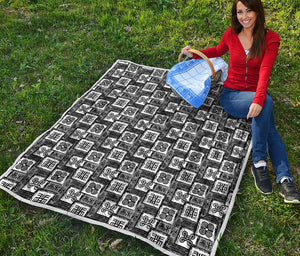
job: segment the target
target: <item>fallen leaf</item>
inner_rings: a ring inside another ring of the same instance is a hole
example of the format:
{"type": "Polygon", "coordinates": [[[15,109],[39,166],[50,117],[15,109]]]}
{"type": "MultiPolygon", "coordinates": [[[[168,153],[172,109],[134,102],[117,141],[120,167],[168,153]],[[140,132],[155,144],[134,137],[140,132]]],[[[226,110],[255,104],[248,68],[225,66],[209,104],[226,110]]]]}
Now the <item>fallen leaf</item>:
{"type": "Polygon", "coordinates": [[[40,220],[38,224],[38,227],[43,226],[47,224],[49,224],[53,222],[53,219],[51,218],[47,218],[40,220]]]}
{"type": "Polygon", "coordinates": [[[106,250],[106,245],[105,247],[106,243],[100,243],[99,246],[100,251],[103,252],[106,250]]]}
{"type": "Polygon", "coordinates": [[[131,33],[132,31],[132,27],[125,25],[125,31],[131,33]]]}
{"type": "Polygon", "coordinates": [[[98,246],[101,252],[104,252],[106,249],[106,245],[105,247],[106,243],[100,242],[98,242],[98,246]]]}
{"type": "Polygon", "coordinates": [[[102,241],[100,237],[97,241],[98,245],[99,248],[101,252],[104,252],[108,247],[108,243],[109,245],[110,240],[109,240],[105,242],[102,241]]]}
{"type": "Polygon", "coordinates": [[[71,5],[68,3],[63,4],[59,5],[60,8],[67,8],[71,5]]]}
{"type": "Polygon", "coordinates": [[[118,245],[122,242],[122,239],[118,239],[114,241],[109,245],[110,250],[111,249],[115,249],[117,246],[118,245]]]}
{"type": "Polygon", "coordinates": [[[95,230],[95,227],[93,225],[91,228],[91,234],[93,234],[95,230]]]}

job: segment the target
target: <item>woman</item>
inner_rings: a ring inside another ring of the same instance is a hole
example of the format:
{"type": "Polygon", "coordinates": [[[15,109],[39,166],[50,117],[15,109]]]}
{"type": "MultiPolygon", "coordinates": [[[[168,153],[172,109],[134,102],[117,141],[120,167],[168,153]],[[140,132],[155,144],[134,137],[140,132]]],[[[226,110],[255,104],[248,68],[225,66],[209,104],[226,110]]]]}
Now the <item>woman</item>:
{"type": "MultiPolygon", "coordinates": [[[[232,116],[238,118],[252,118],[253,160],[254,163],[251,169],[257,189],[266,194],[272,193],[273,189],[269,177],[267,168],[267,152],[268,152],[276,174],[276,182],[280,184],[280,194],[283,196],[286,203],[300,203],[300,196],[294,186],[289,167],[286,151],[282,140],[275,127],[274,120],[272,97],[268,94],[267,89],[270,73],[278,52],[280,41],[279,35],[270,30],[265,29],[265,20],[264,11],[261,0],[235,0],[232,7],[231,26],[224,34],[218,46],[206,49],[202,51],[208,58],[219,57],[229,51],[230,55],[229,72],[220,96],[220,102],[225,111],[232,116]]],[[[197,55],[187,52],[191,47],[187,46],[182,49],[182,53],[191,58],[201,58],[197,55]]]]}

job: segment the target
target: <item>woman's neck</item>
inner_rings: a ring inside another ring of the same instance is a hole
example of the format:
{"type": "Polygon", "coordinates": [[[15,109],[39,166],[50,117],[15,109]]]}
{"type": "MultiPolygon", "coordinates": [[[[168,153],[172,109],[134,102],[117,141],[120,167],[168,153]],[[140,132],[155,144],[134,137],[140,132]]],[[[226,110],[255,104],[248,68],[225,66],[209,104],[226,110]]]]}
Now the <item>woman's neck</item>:
{"type": "Polygon", "coordinates": [[[242,33],[247,37],[250,38],[252,38],[253,34],[253,28],[245,29],[244,27],[241,32],[242,33]]]}
{"type": "Polygon", "coordinates": [[[246,30],[243,29],[238,35],[238,37],[242,45],[245,50],[250,50],[250,49],[252,46],[253,41],[252,30],[248,30],[244,29],[246,30]]]}

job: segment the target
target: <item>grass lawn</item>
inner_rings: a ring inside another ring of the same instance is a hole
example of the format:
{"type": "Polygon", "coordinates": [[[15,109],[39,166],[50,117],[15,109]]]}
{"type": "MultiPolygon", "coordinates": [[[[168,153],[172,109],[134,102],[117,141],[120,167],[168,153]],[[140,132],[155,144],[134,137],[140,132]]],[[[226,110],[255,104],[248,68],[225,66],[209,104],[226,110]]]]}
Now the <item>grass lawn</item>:
{"type": "MultiPolygon", "coordinates": [[[[0,0],[0,175],[5,172],[18,156],[42,133],[51,127],[79,96],[92,86],[117,59],[125,59],[141,64],[165,68],[170,68],[176,64],[180,49],[188,43],[199,49],[217,45],[229,24],[231,0],[78,0],[71,1],[55,0],[0,0]]],[[[163,254],[137,239],[95,226],[49,211],[23,204],[0,189],[0,255],[128,255],[157,256],[163,254]],[[122,242],[114,248],[109,248],[110,242],[120,238],[122,242]],[[107,249],[103,254],[99,248],[99,242],[107,249]]],[[[300,255],[300,206],[285,205],[278,194],[278,188],[273,181],[275,188],[273,195],[263,196],[256,190],[249,169],[251,163],[249,160],[226,231],[220,243],[217,255],[274,255],[291,256],[300,255]]],[[[295,184],[300,191],[300,91],[299,83],[300,57],[299,35],[300,31],[300,1],[290,0],[263,0],[266,10],[267,26],[281,35],[281,48],[271,75],[269,90],[274,100],[277,127],[285,143],[295,184]]],[[[274,182],[275,177],[272,171],[271,177],[274,182]]],[[[224,59],[228,62],[228,54],[224,59]]]]}

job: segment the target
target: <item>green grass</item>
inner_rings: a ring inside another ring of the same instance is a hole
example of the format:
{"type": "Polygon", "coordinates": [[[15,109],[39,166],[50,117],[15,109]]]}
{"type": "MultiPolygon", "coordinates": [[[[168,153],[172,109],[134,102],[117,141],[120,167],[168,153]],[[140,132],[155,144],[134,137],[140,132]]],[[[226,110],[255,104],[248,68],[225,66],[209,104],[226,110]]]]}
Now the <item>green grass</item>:
{"type": "MultiPolygon", "coordinates": [[[[98,80],[101,75],[118,59],[126,59],[141,64],[166,68],[175,66],[180,49],[187,44],[191,44],[198,49],[216,45],[229,24],[231,1],[227,0],[184,0],[77,0],[73,1],[51,0],[22,0],[8,1],[0,0],[0,163],[0,174],[4,173],[19,155],[43,132],[50,128],[72,103],[98,80]]],[[[0,190],[0,255],[161,255],[163,254],[137,239],[69,218],[60,214],[29,206],[18,201],[0,190]],[[107,244],[119,238],[123,240],[116,249],[109,249],[102,254],[98,245],[98,239],[107,244]]],[[[249,171],[249,162],[225,233],[220,243],[217,255],[300,255],[300,206],[285,205],[278,195],[278,188],[274,182],[275,192],[269,196],[262,196],[255,188],[249,171]]],[[[296,186],[300,188],[300,114],[299,61],[300,7],[295,0],[264,0],[269,28],[279,33],[281,37],[281,47],[271,77],[269,90],[275,102],[275,117],[278,129],[286,145],[292,171],[296,186]]]]}

